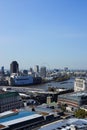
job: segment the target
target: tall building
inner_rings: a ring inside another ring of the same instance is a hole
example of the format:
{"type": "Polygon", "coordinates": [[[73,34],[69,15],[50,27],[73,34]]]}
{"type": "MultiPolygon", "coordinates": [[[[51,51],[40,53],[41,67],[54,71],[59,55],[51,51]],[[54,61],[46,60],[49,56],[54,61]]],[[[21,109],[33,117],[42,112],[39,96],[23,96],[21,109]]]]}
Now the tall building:
{"type": "Polygon", "coordinates": [[[75,93],[77,91],[83,91],[87,90],[87,79],[85,78],[76,78],[74,84],[74,89],[75,93]]]}
{"type": "Polygon", "coordinates": [[[10,65],[10,73],[18,73],[19,71],[19,63],[18,65],[17,61],[13,61],[10,65]]]}
{"type": "Polygon", "coordinates": [[[32,74],[33,70],[30,66],[29,72],[31,72],[32,74]]]}
{"type": "Polygon", "coordinates": [[[4,74],[4,66],[2,66],[1,69],[1,74],[4,74]]]}
{"type": "Polygon", "coordinates": [[[40,70],[40,76],[43,78],[47,77],[46,76],[46,67],[41,67],[40,70]]]}
{"type": "Polygon", "coordinates": [[[68,67],[66,67],[65,66],[64,71],[68,71],[68,67]]]}
{"type": "Polygon", "coordinates": [[[34,67],[34,72],[39,73],[39,67],[40,66],[36,65],[34,67]]]}

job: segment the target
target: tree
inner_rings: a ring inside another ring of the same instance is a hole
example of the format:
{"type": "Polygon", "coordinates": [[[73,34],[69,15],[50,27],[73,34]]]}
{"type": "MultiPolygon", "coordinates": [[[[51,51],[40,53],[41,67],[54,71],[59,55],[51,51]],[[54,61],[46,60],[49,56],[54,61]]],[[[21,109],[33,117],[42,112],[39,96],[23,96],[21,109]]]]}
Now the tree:
{"type": "Polygon", "coordinates": [[[77,109],[79,110],[76,110],[74,114],[76,116],[74,117],[81,118],[85,118],[87,116],[87,112],[86,111],[82,109],[77,109]]]}
{"type": "Polygon", "coordinates": [[[61,109],[64,113],[66,110],[66,105],[64,104],[61,105],[61,109]]]}

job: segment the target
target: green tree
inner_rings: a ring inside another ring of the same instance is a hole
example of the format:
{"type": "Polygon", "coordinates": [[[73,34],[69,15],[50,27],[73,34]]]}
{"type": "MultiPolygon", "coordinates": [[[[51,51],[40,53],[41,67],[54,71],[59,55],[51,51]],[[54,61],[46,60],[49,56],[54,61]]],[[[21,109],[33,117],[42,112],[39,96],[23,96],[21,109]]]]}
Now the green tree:
{"type": "Polygon", "coordinates": [[[61,105],[61,109],[64,113],[66,110],[66,105],[64,104],[61,105]]]}
{"type": "Polygon", "coordinates": [[[79,110],[76,110],[74,114],[76,116],[74,117],[81,118],[85,118],[87,116],[87,112],[86,111],[82,109],[77,109],[79,110]]]}

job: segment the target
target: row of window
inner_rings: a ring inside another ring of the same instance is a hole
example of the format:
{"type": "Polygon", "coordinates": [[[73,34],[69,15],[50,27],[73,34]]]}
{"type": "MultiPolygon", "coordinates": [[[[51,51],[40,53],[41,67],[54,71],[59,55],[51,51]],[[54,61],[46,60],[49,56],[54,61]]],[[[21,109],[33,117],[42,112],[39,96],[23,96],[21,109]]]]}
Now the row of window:
{"type": "Polygon", "coordinates": [[[4,98],[0,100],[0,105],[8,103],[15,102],[20,100],[20,97],[18,95],[17,97],[13,96],[15,97],[4,98]]]}
{"type": "Polygon", "coordinates": [[[20,108],[21,108],[22,104],[21,106],[21,103],[17,102],[19,103],[13,103],[6,105],[1,106],[0,112],[5,112],[3,111],[11,110],[17,108],[15,109],[20,108]]]}

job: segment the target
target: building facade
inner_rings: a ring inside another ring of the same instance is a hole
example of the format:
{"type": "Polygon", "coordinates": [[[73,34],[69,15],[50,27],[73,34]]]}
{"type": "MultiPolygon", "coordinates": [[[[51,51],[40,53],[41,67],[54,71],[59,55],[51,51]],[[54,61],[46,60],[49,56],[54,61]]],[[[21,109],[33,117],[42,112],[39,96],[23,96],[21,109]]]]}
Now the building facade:
{"type": "Polygon", "coordinates": [[[17,109],[23,107],[23,103],[20,96],[17,92],[5,92],[1,91],[0,94],[0,113],[5,112],[3,111],[7,111],[13,109],[17,109]]]}
{"type": "Polygon", "coordinates": [[[1,69],[1,74],[4,75],[4,66],[2,66],[1,69]]]}
{"type": "Polygon", "coordinates": [[[40,70],[40,76],[43,78],[47,77],[46,76],[46,67],[41,67],[40,70]]]}
{"type": "Polygon", "coordinates": [[[35,73],[39,73],[39,66],[37,65],[34,66],[34,71],[35,73]]]}
{"type": "Polygon", "coordinates": [[[87,79],[85,78],[76,78],[74,84],[74,90],[75,92],[79,91],[83,91],[87,90],[87,79]]]}
{"type": "Polygon", "coordinates": [[[65,104],[73,109],[73,110],[80,107],[80,106],[85,105],[87,104],[87,92],[74,92],[74,93],[59,95],[58,98],[58,104],[65,104]]]}
{"type": "Polygon", "coordinates": [[[13,61],[10,65],[10,73],[18,73],[19,71],[19,63],[18,65],[17,61],[13,61]]]}

